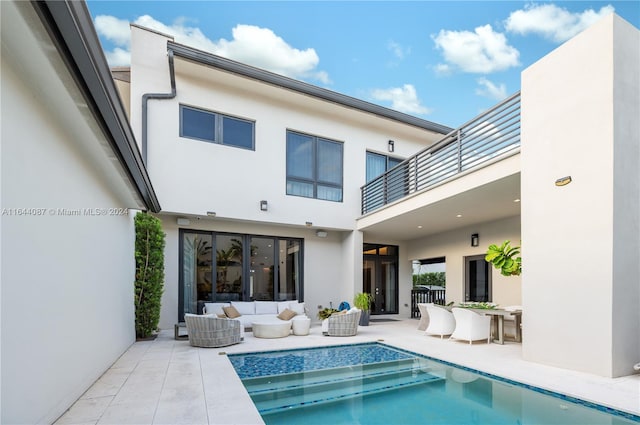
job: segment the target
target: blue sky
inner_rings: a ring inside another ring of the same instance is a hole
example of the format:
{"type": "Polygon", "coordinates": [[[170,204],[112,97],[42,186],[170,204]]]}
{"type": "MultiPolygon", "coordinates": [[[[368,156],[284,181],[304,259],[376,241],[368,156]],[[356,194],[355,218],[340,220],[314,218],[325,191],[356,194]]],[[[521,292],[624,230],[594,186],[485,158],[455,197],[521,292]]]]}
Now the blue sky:
{"type": "Polygon", "coordinates": [[[88,5],[110,65],[126,66],[129,62],[129,21],[176,36],[175,41],[275,72],[335,91],[455,128],[519,89],[521,71],[594,22],[613,11],[635,26],[640,28],[640,1],[575,1],[561,2],[477,1],[320,1],[257,1],[89,1],[88,5]]]}

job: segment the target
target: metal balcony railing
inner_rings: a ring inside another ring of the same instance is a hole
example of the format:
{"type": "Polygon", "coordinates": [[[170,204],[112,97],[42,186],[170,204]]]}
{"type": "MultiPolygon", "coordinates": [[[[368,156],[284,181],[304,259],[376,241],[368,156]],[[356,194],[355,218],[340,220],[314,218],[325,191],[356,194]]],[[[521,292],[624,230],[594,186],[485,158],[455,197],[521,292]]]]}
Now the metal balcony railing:
{"type": "Polygon", "coordinates": [[[518,149],[520,145],[520,92],[517,92],[499,104],[454,130],[432,146],[421,151],[361,187],[361,213],[365,214],[409,195],[429,188],[460,173],[476,168],[493,159],[518,149]]]}

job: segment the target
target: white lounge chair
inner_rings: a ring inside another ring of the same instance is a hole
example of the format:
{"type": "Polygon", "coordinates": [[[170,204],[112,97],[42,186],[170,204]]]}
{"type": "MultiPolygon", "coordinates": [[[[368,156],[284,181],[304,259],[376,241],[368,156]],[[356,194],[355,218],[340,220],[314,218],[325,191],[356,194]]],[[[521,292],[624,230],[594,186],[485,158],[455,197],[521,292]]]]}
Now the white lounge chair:
{"type": "Polygon", "coordinates": [[[357,334],[360,318],[362,311],[354,307],[345,314],[334,314],[328,318],[323,320],[321,327],[323,335],[328,336],[353,336],[357,334]]]}
{"type": "Polygon", "coordinates": [[[468,309],[462,308],[453,308],[452,311],[456,324],[455,330],[450,338],[453,339],[467,340],[471,345],[473,341],[486,339],[489,343],[491,339],[491,317],[479,314],[468,309]]]}
{"type": "Polygon", "coordinates": [[[240,343],[242,339],[241,330],[241,324],[239,320],[219,318],[212,315],[197,315],[186,313],[185,320],[190,345],[198,347],[221,347],[240,343]]]}
{"type": "Polygon", "coordinates": [[[429,318],[429,322],[425,332],[428,334],[436,335],[440,335],[441,339],[446,335],[451,335],[454,331],[456,324],[453,314],[444,307],[431,303],[425,305],[429,318]]]}

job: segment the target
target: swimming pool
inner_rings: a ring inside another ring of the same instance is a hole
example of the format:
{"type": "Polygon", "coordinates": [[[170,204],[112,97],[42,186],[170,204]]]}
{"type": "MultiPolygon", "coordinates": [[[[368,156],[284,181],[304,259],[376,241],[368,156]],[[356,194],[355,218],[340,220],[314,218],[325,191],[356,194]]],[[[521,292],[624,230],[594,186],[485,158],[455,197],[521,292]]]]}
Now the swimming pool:
{"type": "Polygon", "coordinates": [[[242,354],[229,354],[229,358],[259,411],[266,424],[527,424],[607,424],[618,425],[640,423],[640,416],[634,415],[473,370],[379,343],[365,343],[339,346],[242,354]]]}

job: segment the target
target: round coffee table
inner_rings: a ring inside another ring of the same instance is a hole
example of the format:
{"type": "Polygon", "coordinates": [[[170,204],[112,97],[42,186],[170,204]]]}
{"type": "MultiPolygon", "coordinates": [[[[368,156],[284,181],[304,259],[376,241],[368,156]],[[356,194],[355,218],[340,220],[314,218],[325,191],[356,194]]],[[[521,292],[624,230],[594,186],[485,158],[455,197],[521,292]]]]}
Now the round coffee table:
{"type": "Polygon", "coordinates": [[[292,319],[292,324],[293,334],[299,336],[309,335],[310,329],[311,319],[305,316],[297,316],[292,319]]]}
{"type": "Polygon", "coordinates": [[[284,321],[277,319],[272,321],[261,321],[252,323],[252,328],[253,336],[259,338],[280,338],[285,337],[289,335],[291,331],[292,321],[284,321]]]}

